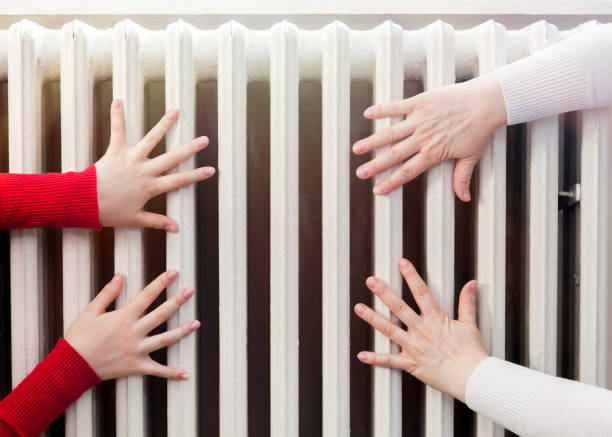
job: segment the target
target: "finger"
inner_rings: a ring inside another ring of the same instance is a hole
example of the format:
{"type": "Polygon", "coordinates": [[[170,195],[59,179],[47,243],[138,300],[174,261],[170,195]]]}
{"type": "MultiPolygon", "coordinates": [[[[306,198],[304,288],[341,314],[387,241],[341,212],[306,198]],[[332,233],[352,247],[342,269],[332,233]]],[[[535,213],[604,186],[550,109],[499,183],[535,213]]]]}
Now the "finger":
{"type": "Polygon", "coordinates": [[[153,213],[147,211],[141,210],[134,217],[134,224],[135,226],[151,228],[156,229],[162,229],[171,232],[178,232],[178,227],[175,222],[166,216],[161,214],[153,213]]]}
{"type": "Polygon", "coordinates": [[[111,280],[96,296],[88,305],[88,308],[92,310],[97,314],[105,312],[109,305],[116,299],[119,294],[121,290],[122,277],[120,273],[116,273],[111,280]]]}
{"type": "Polygon", "coordinates": [[[138,323],[139,327],[146,333],[149,332],[169,319],[185,302],[191,298],[194,293],[193,288],[185,288],[175,293],[174,296],[140,319],[138,323]]]}
{"type": "Polygon", "coordinates": [[[407,114],[413,110],[414,106],[414,99],[403,99],[405,100],[400,100],[382,103],[367,108],[364,112],[364,117],[370,119],[397,116],[407,114]]]}
{"type": "Polygon", "coordinates": [[[150,358],[148,358],[145,362],[142,369],[142,373],[163,378],[174,380],[185,380],[189,378],[189,373],[182,369],[169,367],[161,364],[157,362],[150,358]]]}
{"type": "Polygon", "coordinates": [[[209,144],[209,140],[206,136],[197,138],[189,143],[170,151],[150,160],[146,165],[146,166],[153,174],[158,175],[183,162],[204,148],[209,144]]]}
{"type": "Polygon", "coordinates": [[[128,305],[131,311],[139,315],[143,313],[159,295],[165,288],[175,280],[178,275],[178,272],[174,270],[168,270],[160,275],[143,289],[141,292],[136,295],[128,305]]]}
{"type": "Polygon", "coordinates": [[[111,127],[110,144],[109,148],[118,148],[124,145],[126,141],[125,134],[125,127],[123,109],[122,101],[116,98],[111,105],[110,112],[110,123],[111,127]]]}
{"type": "Polygon", "coordinates": [[[394,368],[399,369],[405,369],[405,360],[402,356],[398,354],[378,353],[366,351],[358,352],[357,358],[364,363],[378,366],[394,368]]]}
{"type": "Polygon", "coordinates": [[[465,284],[459,296],[458,311],[458,320],[476,325],[476,292],[477,284],[475,280],[472,280],[465,284]]]}
{"type": "Polygon", "coordinates": [[[438,311],[439,307],[435,299],[427,285],[422,279],[412,264],[407,259],[402,259],[399,263],[399,270],[406,281],[414,297],[416,302],[420,309],[422,314],[432,314],[438,311]]]}
{"type": "Polygon", "coordinates": [[[379,147],[391,144],[404,138],[414,133],[415,127],[407,120],[405,120],[383,129],[364,139],[357,141],[353,146],[353,152],[357,154],[362,154],[379,147]]]}
{"type": "Polygon", "coordinates": [[[384,151],[378,154],[375,158],[359,167],[356,171],[357,176],[362,179],[368,178],[377,174],[399,163],[403,160],[410,157],[418,151],[419,144],[411,137],[409,137],[404,140],[384,151]]]}
{"type": "Polygon", "coordinates": [[[204,167],[184,172],[162,176],[156,179],[154,191],[156,195],[175,190],[182,187],[190,185],[196,182],[204,180],[214,175],[215,171],[214,167],[204,167]]]}
{"type": "Polygon", "coordinates": [[[153,149],[159,142],[178,118],[178,110],[174,108],[167,111],[166,113],[150,131],[144,137],[139,144],[140,148],[139,152],[144,156],[148,156],[153,149]]]}
{"type": "Polygon", "coordinates": [[[201,325],[199,321],[193,320],[164,333],[148,337],[142,342],[141,346],[144,353],[150,353],[163,348],[167,347],[176,343],[180,340],[198,329],[201,325]]]}
{"type": "Polygon", "coordinates": [[[453,179],[453,184],[456,195],[465,202],[469,202],[471,197],[470,194],[470,182],[475,164],[475,162],[467,159],[459,159],[456,164],[453,179]]]}
{"type": "Polygon", "coordinates": [[[366,280],[366,284],[371,291],[378,296],[389,309],[395,315],[409,328],[414,325],[419,316],[405,303],[406,302],[381,280],[375,277],[370,277],[366,280]]]}
{"type": "Polygon", "coordinates": [[[373,190],[374,194],[381,195],[387,194],[404,184],[413,180],[425,171],[432,165],[422,152],[419,152],[407,161],[400,167],[394,171],[387,177],[375,185],[373,190]]]}
{"type": "Polygon", "coordinates": [[[357,315],[381,333],[396,343],[401,345],[407,343],[407,332],[385,317],[363,304],[360,303],[355,306],[354,310],[357,315]]]}

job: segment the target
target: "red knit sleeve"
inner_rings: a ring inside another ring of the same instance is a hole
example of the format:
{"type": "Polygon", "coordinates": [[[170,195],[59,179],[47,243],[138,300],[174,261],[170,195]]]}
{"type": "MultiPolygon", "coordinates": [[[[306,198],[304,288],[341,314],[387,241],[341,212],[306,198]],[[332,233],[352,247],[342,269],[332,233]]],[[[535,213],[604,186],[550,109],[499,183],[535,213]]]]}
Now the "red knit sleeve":
{"type": "Polygon", "coordinates": [[[40,227],[51,227],[55,228],[74,227],[101,229],[98,207],[96,169],[94,164],[81,172],[35,174],[0,174],[0,229],[18,229],[40,227]]]}
{"type": "Polygon", "coordinates": [[[71,404],[75,401],[87,390],[101,382],[100,378],[90,366],[66,340],[60,338],[56,346],[51,352],[7,397],[0,402],[0,437],[16,436],[23,437],[38,436],[71,404]]]}

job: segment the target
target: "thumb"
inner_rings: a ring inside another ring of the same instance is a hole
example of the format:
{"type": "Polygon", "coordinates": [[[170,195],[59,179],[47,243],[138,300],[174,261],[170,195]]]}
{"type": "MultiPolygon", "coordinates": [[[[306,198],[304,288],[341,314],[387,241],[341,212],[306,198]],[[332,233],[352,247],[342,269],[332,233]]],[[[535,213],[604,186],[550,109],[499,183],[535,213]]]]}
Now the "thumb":
{"type": "Polygon", "coordinates": [[[120,292],[122,287],[122,275],[117,272],[111,280],[96,296],[89,305],[94,311],[98,314],[105,312],[109,305],[116,299],[120,292]]]}
{"type": "Polygon", "coordinates": [[[137,226],[146,227],[156,229],[163,229],[170,232],[177,232],[178,228],[176,224],[169,218],[165,215],[153,213],[142,210],[135,215],[133,224],[137,226]]]}
{"type": "Polygon", "coordinates": [[[476,162],[469,159],[462,158],[457,160],[453,180],[454,189],[457,196],[464,202],[469,202],[471,198],[470,193],[470,182],[473,170],[476,162]]]}
{"type": "Polygon", "coordinates": [[[476,292],[477,282],[473,280],[465,284],[459,296],[458,311],[458,320],[464,322],[470,323],[476,325],[476,292]]]}
{"type": "Polygon", "coordinates": [[[110,142],[109,149],[116,151],[120,149],[126,143],[125,129],[125,125],[122,101],[116,98],[111,105],[110,112],[110,142]]]}

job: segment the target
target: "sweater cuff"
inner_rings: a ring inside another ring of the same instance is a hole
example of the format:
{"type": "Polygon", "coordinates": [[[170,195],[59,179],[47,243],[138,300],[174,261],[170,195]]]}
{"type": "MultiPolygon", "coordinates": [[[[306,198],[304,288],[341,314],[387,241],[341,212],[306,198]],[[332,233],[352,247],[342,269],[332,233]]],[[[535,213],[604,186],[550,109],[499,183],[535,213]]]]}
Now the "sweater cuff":
{"type": "Polygon", "coordinates": [[[74,227],[97,229],[101,229],[98,208],[96,166],[92,165],[82,172],[35,174],[0,174],[0,228],[9,229],[19,229],[39,227],[51,227],[55,228],[74,227]]]}
{"type": "Polygon", "coordinates": [[[566,112],[585,108],[589,106],[589,90],[585,70],[581,56],[575,40],[569,39],[515,62],[496,69],[500,81],[508,115],[507,124],[511,125],[531,121],[566,112]]]}
{"type": "Polygon", "coordinates": [[[46,358],[38,364],[34,370],[0,403],[0,420],[15,430],[18,435],[35,436],[40,434],[71,404],[75,401],[87,390],[100,383],[100,379],[96,373],[71,345],[61,337],[56,346],[46,358]]]}
{"type": "Polygon", "coordinates": [[[484,415],[518,435],[525,435],[527,428],[528,407],[534,395],[538,392],[541,382],[536,371],[493,357],[489,357],[481,362],[473,372],[468,381],[466,389],[466,403],[473,410],[484,415]]]}

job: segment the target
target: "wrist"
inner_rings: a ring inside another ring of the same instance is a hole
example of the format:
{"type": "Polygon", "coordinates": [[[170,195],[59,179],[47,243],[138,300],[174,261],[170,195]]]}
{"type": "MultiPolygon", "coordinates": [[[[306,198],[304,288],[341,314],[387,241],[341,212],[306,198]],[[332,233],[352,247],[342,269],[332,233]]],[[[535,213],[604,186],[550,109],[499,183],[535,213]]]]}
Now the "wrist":
{"type": "Polygon", "coordinates": [[[470,81],[475,88],[474,94],[479,102],[474,106],[479,109],[477,116],[485,123],[489,123],[493,131],[502,126],[507,125],[507,110],[504,97],[499,78],[496,71],[476,78],[470,81]]]}
{"type": "Polygon", "coordinates": [[[457,385],[454,392],[452,395],[457,399],[466,404],[466,393],[468,381],[473,373],[480,363],[490,356],[485,353],[481,354],[472,354],[462,362],[458,374],[459,375],[456,380],[458,384],[457,385]]]}

